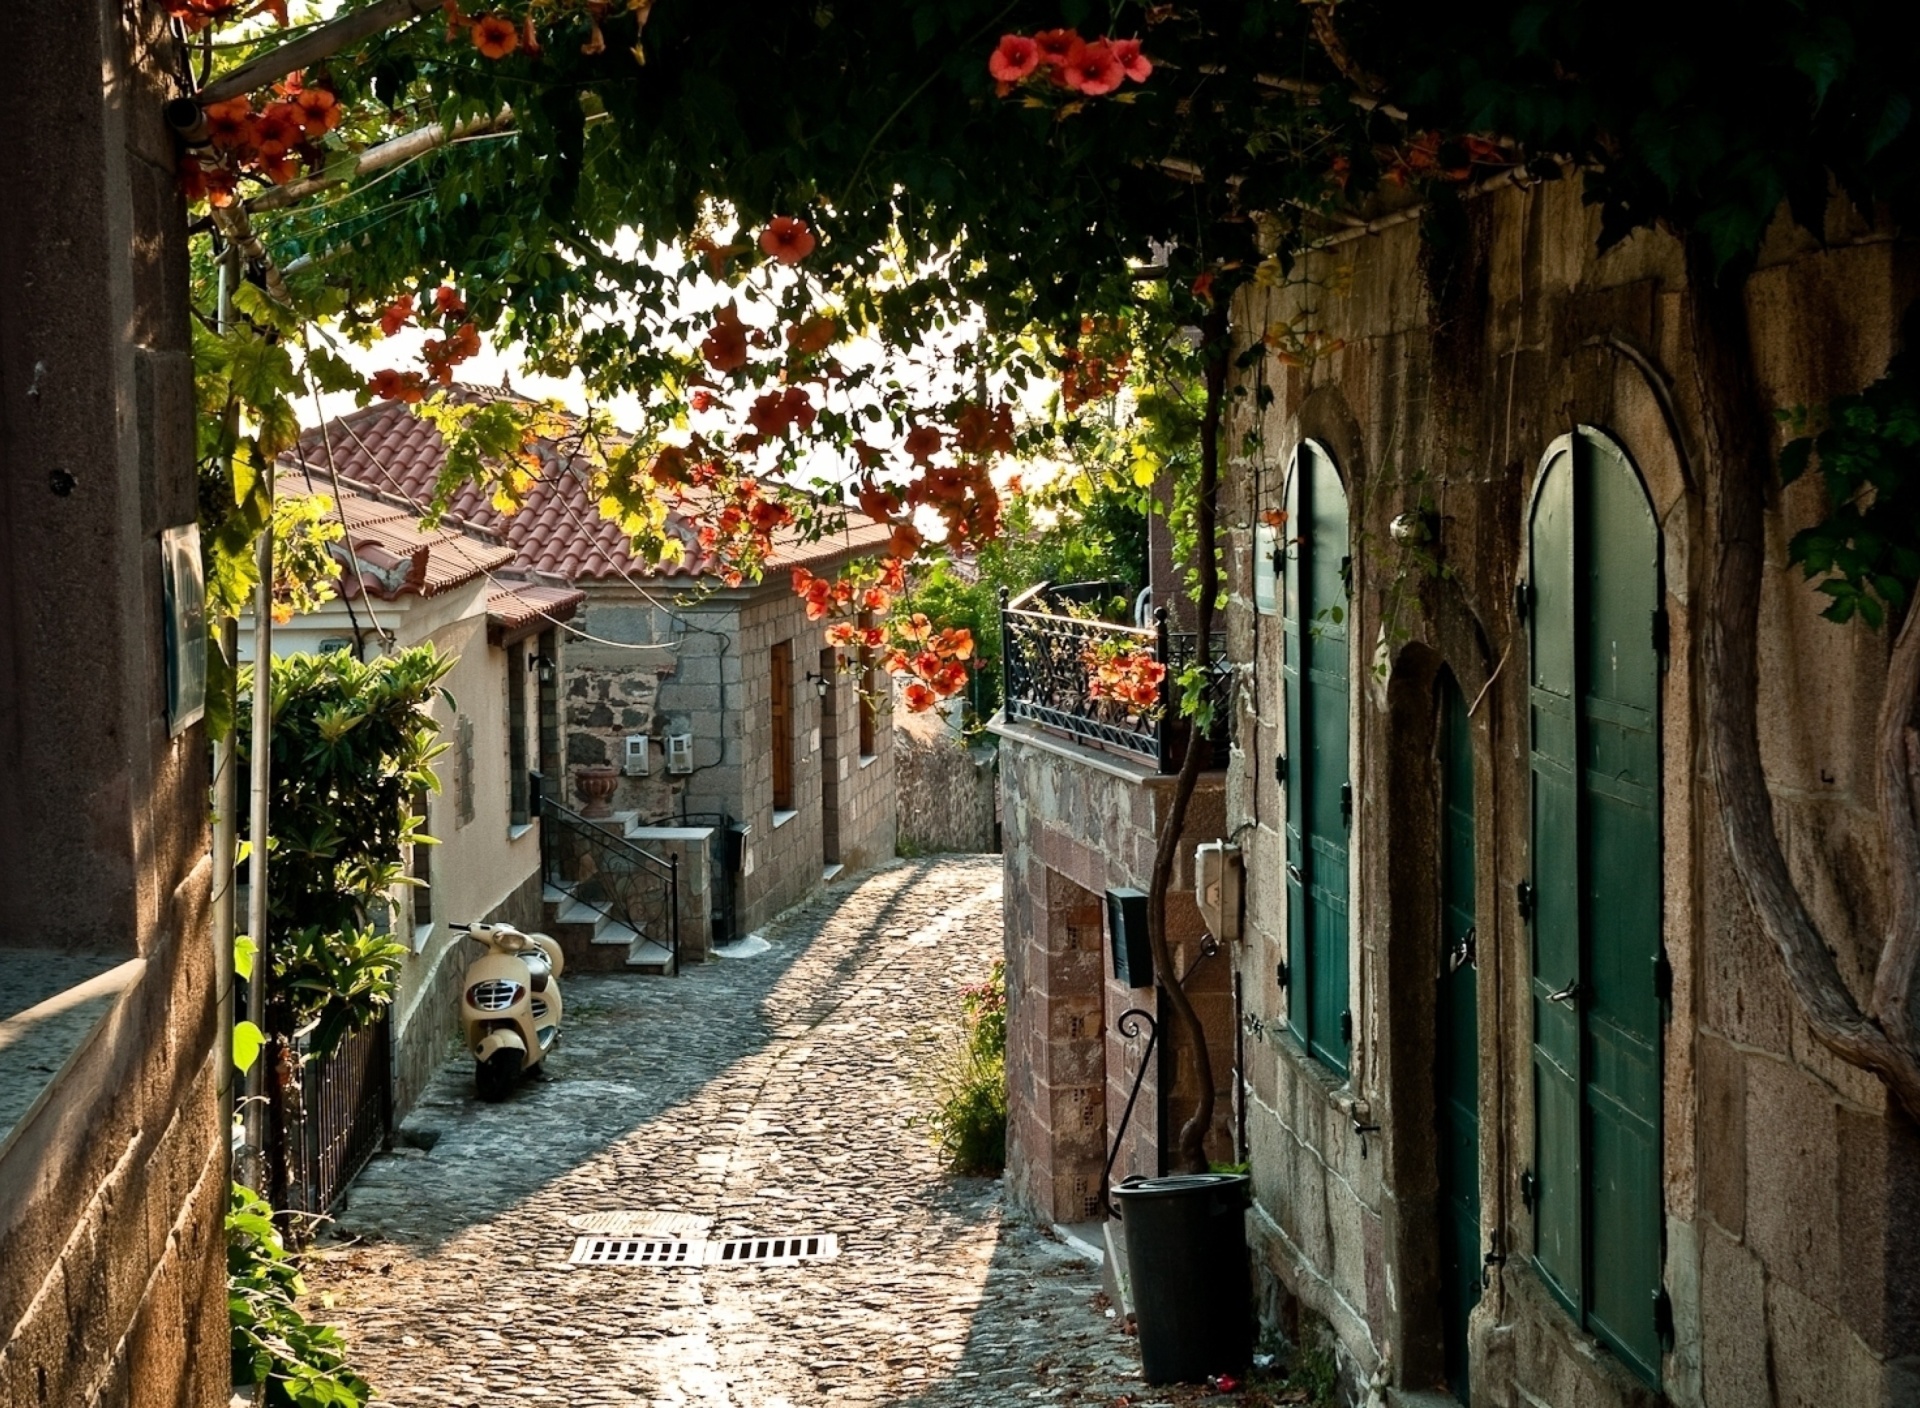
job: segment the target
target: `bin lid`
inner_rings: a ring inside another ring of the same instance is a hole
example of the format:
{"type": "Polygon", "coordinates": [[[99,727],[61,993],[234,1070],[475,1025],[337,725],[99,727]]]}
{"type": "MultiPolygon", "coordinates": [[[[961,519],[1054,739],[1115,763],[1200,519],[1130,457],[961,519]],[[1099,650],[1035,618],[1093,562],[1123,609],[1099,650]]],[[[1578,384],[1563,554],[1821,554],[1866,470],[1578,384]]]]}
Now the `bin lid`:
{"type": "Polygon", "coordinates": [[[1114,1185],[1110,1191],[1121,1200],[1148,1198],[1190,1196],[1206,1192],[1244,1187],[1250,1183],[1249,1175],[1243,1173],[1215,1174],[1210,1173],[1146,1178],[1130,1178],[1114,1185]]]}

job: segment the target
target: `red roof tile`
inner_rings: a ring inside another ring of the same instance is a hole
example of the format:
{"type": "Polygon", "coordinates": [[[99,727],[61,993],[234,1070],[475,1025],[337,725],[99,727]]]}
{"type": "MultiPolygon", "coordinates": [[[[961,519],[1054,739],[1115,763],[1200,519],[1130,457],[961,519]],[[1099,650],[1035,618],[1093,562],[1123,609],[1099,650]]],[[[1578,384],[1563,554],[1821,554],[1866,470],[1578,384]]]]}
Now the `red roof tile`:
{"type": "MultiPolygon", "coordinates": [[[[690,551],[680,565],[658,569],[633,556],[627,534],[601,514],[589,487],[587,464],[544,438],[535,445],[543,470],[517,513],[502,514],[482,489],[465,483],[451,497],[450,514],[497,537],[512,549],[522,570],[570,581],[660,576],[690,578],[706,575],[705,565],[692,549],[693,530],[682,518],[670,514],[668,526],[688,544],[690,551]]],[[[309,464],[324,467],[329,449],[338,473],[393,495],[423,511],[430,501],[446,458],[439,430],[400,402],[379,402],[303,433],[298,452],[309,464]]],[[[846,555],[880,551],[889,539],[889,528],[853,511],[842,533],[810,543],[793,534],[777,537],[766,567],[771,572],[846,555]]],[[[491,400],[505,393],[461,386],[461,394],[491,400]]]]}
{"type": "Polygon", "coordinates": [[[566,587],[502,581],[488,597],[487,606],[490,630],[497,634],[512,633],[537,622],[557,623],[571,619],[585,599],[584,592],[566,587]]]}

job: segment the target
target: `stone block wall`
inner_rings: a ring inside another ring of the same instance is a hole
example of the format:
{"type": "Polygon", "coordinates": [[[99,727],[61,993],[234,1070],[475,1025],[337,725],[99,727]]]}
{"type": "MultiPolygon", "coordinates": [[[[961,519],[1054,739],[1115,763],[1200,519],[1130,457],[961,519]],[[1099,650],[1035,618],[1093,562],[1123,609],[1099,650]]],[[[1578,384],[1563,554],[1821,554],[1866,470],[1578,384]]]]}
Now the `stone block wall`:
{"type": "Polygon", "coordinates": [[[17,176],[50,197],[0,206],[0,736],[0,946],[58,950],[141,966],[0,1147],[0,1402],[9,1405],[159,1405],[207,1408],[229,1401],[223,1217],[228,1185],[225,1114],[231,1066],[219,1019],[231,972],[209,941],[208,739],[199,724],[172,730],[167,715],[160,532],[197,518],[184,209],[173,175],[174,143],[160,116],[181,61],[159,7],[99,4],[43,11],[19,26],[0,60],[0,111],[19,145],[17,176]]]}
{"type": "MultiPolygon", "coordinates": [[[[1151,987],[1126,987],[1116,978],[1104,901],[1108,888],[1147,889],[1157,838],[1174,779],[1026,727],[997,724],[1003,793],[1008,995],[1009,1142],[1007,1178],[1010,1198],[1024,1213],[1045,1221],[1076,1222],[1104,1216],[1100,1175],[1145,1050],[1145,1031],[1130,1039],[1118,1029],[1119,1018],[1132,1007],[1164,1019],[1151,987]]],[[[1191,852],[1197,842],[1221,838],[1223,777],[1204,773],[1191,805],[1167,902],[1168,942],[1207,1035],[1217,1103],[1206,1147],[1211,1161],[1235,1158],[1234,1014],[1229,960],[1202,957],[1203,928],[1194,896],[1191,852]]],[[[1173,1056],[1180,1039],[1164,1025],[1116,1158],[1112,1177],[1162,1174],[1181,1120],[1199,1092],[1191,1062],[1173,1056]]]]}
{"type": "MultiPolygon", "coordinates": [[[[1337,1079],[1287,1037],[1284,794],[1273,773],[1284,735],[1279,619],[1255,608],[1250,530],[1228,529],[1230,655],[1244,666],[1224,820],[1247,850],[1247,942],[1235,955],[1244,993],[1253,1233],[1271,1322],[1329,1328],[1350,1383],[1378,1374],[1407,1392],[1440,1382],[1434,1062],[1435,679],[1450,670],[1474,707],[1482,1242],[1495,1259],[1470,1331],[1475,1404],[1891,1405],[1920,1401],[1920,1137],[1874,1078],[1833,1058],[1812,1038],[1733,869],[1700,739],[1704,706],[1694,605],[1703,586],[1701,453],[1679,251],[1670,239],[1646,234],[1595,255],[1596,217],[1573,182],[1474,198],[1466,247],[1436,295],[1415,224],[1308,258],[1309,281],[1351,263],[1352,295],[1332,301],[1285,289],[1242,294],[1235,325],[1255,329],[1298,317],[1344,349],[1303,368],[1268,359],[1246,369],[1249,387],[1272,401],[1226,480],[1222,522],[1247,525],[1281,503],[1286,466],[1302,438],[1326,447],[1353,503],[1353,1070],[1337,1079]],[[1534,1150],[1529,935],[1514,895],[1529,873],[1528,628],[1514,610],[1530,491],[1550,442],[1579,425],[1598,427],[1620,444],[1645,483],[1660,530],[1669,648],[1660,684],[1662,944],[1674,976],[1660,1059],[1664,1270],[1676,1331],[1656,1388],[1629,1372],[1550,1297],[1531,1263],[1535,1227],[1524,1189],[1534,1150]],[[1393,545],[1388,523],[1412,507],[1435,513],[1444,575],[1427,572],[1393,545]]],[[[1872,792],[1872,720],[1885,671],[1886,635],[1818,619],[1822,599],[1786,567],[1785,543],[1821,511],[1811,482],[1784,491],[1768,509],[1759,717],[1774,814],[1795,877],[1856,992],[1869,985],[1887,887],[1872,792]]],[[[1825,248],[1781,225],[1749,287],[1759,382],[1772,405],[1815,405],[1877,378],[1920,281],[1916,251],[1836,209],[1825,248]]]]}
{"type": "Polygon", "coordinates": [[[894,723],[894,752],[898,789],[898,827],[901,847],[920,853],[949,852],[986,852],[998,849],[998,795],[996,750],[988,746],[968,746],[939,710],[915,716],[899,710],[894,723]]]}

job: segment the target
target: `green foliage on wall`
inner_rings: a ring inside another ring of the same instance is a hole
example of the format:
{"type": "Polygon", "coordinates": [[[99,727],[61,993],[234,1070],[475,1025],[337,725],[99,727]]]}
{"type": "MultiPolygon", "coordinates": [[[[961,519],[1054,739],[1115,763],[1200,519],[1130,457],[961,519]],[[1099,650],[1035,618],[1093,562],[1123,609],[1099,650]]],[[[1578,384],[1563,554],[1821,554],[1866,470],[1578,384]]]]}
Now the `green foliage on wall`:
{"type": "Polygon", "coordinates": [[[1790,485],[1814,467],[1826,494],[1827,516],[1791,539],[1788,555],[1831,601],[1823,614],[1839,623],[1858,617],[1875,628],[1907,611],[1920,575],[1920,311],[1910,312],[1904,330],[1904,349],[1892,359],[1883,377],[1858,394],[1838,398],[1815,417],[1803,411],[1781,413],[1788,426],[1809,431],[1787,443],[1780,460],[1782,482],[1790,485]]]}

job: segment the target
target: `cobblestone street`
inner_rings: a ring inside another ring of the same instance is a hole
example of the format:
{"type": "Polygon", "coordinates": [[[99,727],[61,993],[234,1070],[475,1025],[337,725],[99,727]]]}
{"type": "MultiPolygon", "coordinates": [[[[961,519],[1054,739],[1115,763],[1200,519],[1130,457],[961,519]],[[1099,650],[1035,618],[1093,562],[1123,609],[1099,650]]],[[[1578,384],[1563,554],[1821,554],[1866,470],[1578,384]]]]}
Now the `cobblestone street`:
{"type": "Polygon", "coordinates": [[[1100,1272],[1046,1234],[1006,1219],[997,1181],[950,1177],[914,1117],[926,1108],[925,1070],[957,1020],[959,987],[982,979],[1001,946],[999,857],[946,858],[893,865],[818,897],[767,930],[768,952],[698,966],[676,980],[602,974],[565,980],[567,1031],[550,1080],[526,1085],[501,1107],[478,1104],[464,1060],[444,1067],[401,1135],[415,1145],[378,1157],[361,1176],[309,1276],[385,1402],[428,1408],[504,1403],[782,1408],[850,1404],[928,1408],[1047,1401],[1102,1403],[1142,1398],[1134,1346],[1096,1304],[1100,1272]],[[678,1215],[710,1224],[708,1235],[835,1233],[839,1259],[791,1267],[569,1267],[579,1217],[619,1212],[678,1215]]]}

